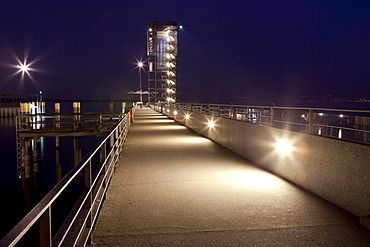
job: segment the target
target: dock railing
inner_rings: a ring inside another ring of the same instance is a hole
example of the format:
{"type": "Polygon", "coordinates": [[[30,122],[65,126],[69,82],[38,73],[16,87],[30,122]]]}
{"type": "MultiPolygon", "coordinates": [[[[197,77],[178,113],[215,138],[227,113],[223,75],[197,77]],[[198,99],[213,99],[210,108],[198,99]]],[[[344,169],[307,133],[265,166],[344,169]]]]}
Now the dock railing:
{"type": "Polygon", "coordinates": [[[95,223],[100,208],[106,193],[108,186],[121,153],[130,125],[130,118],[128,113],[88,155],[69,172],[63,178],[4,238],[0,240],[0,246],[12,246],[19,244],[26,246],[32,245],[47,246],[84,246],[87,242],[91,241],[92,235],[92,229],[95,223]]]}
{"type": "Polygon", "coordinates": [[[193,112],[225,118],[233,119],[239,121],[249,122],[255,124],[265,125],[286,130],[316,135],[357,142],[370,144],[370,110],[358,110],[340,109],[318,108],[290,107],[260,106],[238,105],[212,104],[192,103],[186,103],[166,104],[165,103],[153,105],[157,110],[169,115],[180,110],[190,113],[193,112]]]}

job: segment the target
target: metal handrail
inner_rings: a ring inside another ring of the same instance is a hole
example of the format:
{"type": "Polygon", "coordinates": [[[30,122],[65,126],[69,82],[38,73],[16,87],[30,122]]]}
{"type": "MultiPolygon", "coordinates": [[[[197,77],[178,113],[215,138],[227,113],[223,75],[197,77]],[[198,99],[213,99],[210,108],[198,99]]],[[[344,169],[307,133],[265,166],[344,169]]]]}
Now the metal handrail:
{"type": "Polygon", "coordinates": [[[109,183],[118,160],[129,129],[130,123],[129,115],[126,115],[117,125],[85,158],[63,177],[61,181],[12,229],[4,238],[0,240],[0,246],[15,246],[35,224],[36,222],[40,222],[40,228],[38,231],[40,234],[40,246],[57,246],[66,245],[70,246],[78,244],[85,245],[91,236],[91,232],[103,199],[106,193],[108,183],[109,183]],[[72,186],[72,182],[75,182],[82,177],[84,177],[84,189],[80,198],[71,210],[69,215],[64,221],[55,235],[51,234],[54,227],[52,219],[53,214],[51,209],[55,202],[66,190],[72,186]],[[100,156],[97,171],[93,174],[92,167],[97,155],[100,156]]]}
{"type": "Polygon", "coordinates": [[[276,128],[278,128],[315,135],[319,135],[339,139],[369,144],[370,142],[370,110],[356,110],[328,108],[285,107],[269,106],[243,105],[212,104],[191,103],[178,103],[174,104],[155,104],[156,110],[161,110],[167,114],[163,109],[169,109],[173,112],[175,110],[180,110],[188,112],[193,112],[231,119],[241,121],[250,122],[255,124],[266,125],[276,128]]]}

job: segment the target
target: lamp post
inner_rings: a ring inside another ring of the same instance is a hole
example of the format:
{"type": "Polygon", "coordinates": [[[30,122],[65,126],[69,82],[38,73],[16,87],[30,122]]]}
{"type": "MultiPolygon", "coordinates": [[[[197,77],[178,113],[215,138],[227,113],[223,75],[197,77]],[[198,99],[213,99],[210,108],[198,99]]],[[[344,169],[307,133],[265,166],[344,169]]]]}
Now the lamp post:
{"type": "Polygon", "coordinates": [[[138,62],[139,74],[139,87],[140,95],[140,99],[141,105],[143,101],[142,94],[142,82],[141,75],[141,71],[143,67],[143,62],[139,61],[141,62],[138,62]]]}

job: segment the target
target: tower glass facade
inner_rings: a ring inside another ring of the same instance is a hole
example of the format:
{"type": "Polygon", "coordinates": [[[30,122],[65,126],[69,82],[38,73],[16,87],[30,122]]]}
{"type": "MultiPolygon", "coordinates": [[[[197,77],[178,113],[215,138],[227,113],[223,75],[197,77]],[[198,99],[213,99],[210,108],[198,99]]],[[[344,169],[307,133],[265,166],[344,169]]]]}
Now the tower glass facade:
{"type": "Polygon", "coordinates": [[[152,103],[159,102],[157,101],[172,103],[176,102],[176,61],[178,49],[177,45],[178,41],[178,26],[176,22],[166,21],[149,21],[148,25],[147,36],[148,73],[148,101],[152,103]]]}

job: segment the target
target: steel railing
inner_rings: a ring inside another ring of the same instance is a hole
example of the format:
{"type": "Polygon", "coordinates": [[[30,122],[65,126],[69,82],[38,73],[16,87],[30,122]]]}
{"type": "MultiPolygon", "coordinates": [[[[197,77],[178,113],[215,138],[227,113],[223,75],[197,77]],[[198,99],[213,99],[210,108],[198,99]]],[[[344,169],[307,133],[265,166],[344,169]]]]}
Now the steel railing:
{"type": "Polygon", "coordinates": [[[80,130],[91,131],[98,130],[105,130],[110,129],[125,115],[122,113],[73,113],[69,114],[63,113],[54,113],[50,114],[42,113],[36,114],[23,114],[16,117],[17,129],[20,132],[27,132],[31,131],[36,132],[53,132],[57,131],[70,132],[80,130]]]}
{"type": "Polygon", "coordinates": [[[84,159],[62,178],[60,182],[29,212],[4,238],[0,240],[0,246],[13,246],[18,243],[28,245],[53,246],[84,246],[91,237],[91,232],[95,222],[119,157],[130,126],[130,118],[128,113],[116,126],[84,159]],[[34,243],[28,242],[28,239],[33,239],[34,243]],[[71,199],[74,195],[77,199],[71,199]],[[59,215],[65,215],[62,219],[59,215]],[[67,205],[68,200],[72,202],[67,205]]]}
{"type": "Polygon", "coordinates": [[[174,110],[192,113],[193,112],[210,115],[258,124],[271,126],[277,128],[298,132],[329,137],[368,144],[370,143],[370,110],[364,110],[335,109],[321,108],[287,107],[263,106],[230,105],[218,104],[184,103],[177,103],[175,104],[157,104],[153,106],[156,110],[161,111],[166,114],[173,114],[174,110]]]}

